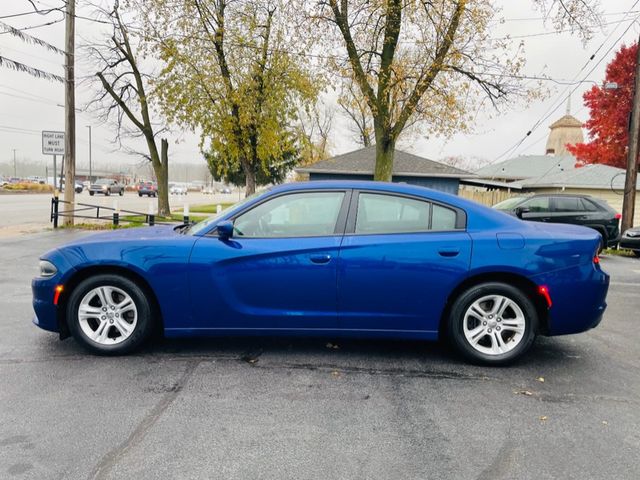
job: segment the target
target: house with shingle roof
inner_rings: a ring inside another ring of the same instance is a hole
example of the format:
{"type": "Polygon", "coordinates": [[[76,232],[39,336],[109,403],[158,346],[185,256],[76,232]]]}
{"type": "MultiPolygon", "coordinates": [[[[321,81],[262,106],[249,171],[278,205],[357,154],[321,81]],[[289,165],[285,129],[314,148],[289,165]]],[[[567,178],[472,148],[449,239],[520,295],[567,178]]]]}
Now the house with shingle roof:
{"type": "MultiPolygon", "coordinates": [[[[457,195],[461,179],[467,177],[474,177],[472,173],[435,161],[400,150],[395,150],[392,181],[423,186],[457,195]]],[[[308,175],[309,180],[373,180],[376,155],[376,146],[370,146],[320,161],[308,166],[296,168],[295,171],[299,174],[308,175]]]]}

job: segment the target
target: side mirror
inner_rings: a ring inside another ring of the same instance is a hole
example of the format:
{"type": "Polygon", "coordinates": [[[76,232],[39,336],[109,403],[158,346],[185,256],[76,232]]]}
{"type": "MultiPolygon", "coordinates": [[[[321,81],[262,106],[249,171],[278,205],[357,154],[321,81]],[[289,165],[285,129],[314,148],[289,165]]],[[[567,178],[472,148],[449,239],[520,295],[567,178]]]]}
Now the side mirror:
{"type": "Polygon", "coordinates": [[[524,214],[530,213],[530,209],[526,207],[517,207],[515,210],[515,214],[519,219],[523,219],[524,214]]]}
{"type": "Polygon", "coordinates": [[[232,237],[234,229],[233,222],[228,220],[226,220],[219,223],[216,227],[216,231],[220,239],[227,239],[232,237]]]}

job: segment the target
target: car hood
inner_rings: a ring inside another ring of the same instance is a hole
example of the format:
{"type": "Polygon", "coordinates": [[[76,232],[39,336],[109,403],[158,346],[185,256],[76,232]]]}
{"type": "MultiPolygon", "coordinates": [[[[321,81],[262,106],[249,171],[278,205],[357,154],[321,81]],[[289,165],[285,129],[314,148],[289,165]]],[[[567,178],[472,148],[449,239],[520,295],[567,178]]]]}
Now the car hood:
{"type": "Polygon", "coordinates": [[[97,233],[89,235],[67,245],[72,245],[80,243],[95,243],[108,242],[133,241],[156,240],[169,237],[175,237],[181,234],[174,230],[175,225],[158,225],[160,226],[145,227],[127,228],[104,232],[97,233]]]}

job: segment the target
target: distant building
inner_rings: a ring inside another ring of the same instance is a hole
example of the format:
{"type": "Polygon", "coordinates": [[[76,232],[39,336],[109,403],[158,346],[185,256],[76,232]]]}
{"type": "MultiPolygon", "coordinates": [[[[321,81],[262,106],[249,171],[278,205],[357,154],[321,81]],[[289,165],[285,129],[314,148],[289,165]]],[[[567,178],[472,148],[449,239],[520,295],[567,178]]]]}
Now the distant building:
{"type": "MultiPolygon", "coordinates": [[[[448,165],[395,149],[392,181],[427,187],[457,195],[461,178],[473,176],[471,173],[448,165]]],[[[376,146],[370,146],[330,158],[305,167],[295,168],[296,173],[308,175],[310,180],[373,180],[376,154],[376,146]]]]}
{"type": "Polygon", "coordinates": [[[570,155],[566,147],[567,144],[584,143],[584,138],[582,128],[582,122],[571,115],[571,108],[570,97],[568,97],[565,115],[550,125],[550,133],[546,145],[545,154],[559,156],[570,155]]]}

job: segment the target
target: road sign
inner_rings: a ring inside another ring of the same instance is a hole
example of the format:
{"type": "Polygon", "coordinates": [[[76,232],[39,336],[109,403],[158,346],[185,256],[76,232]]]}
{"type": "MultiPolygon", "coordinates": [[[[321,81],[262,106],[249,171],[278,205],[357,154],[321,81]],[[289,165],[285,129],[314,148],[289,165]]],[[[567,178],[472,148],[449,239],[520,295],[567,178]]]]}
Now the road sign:
{"type": "Polygon", "coordinates": [[[52,131],[42,131],[42,153],[46,155],[65,155],[65,136],[64,132],[52,131]]]}

